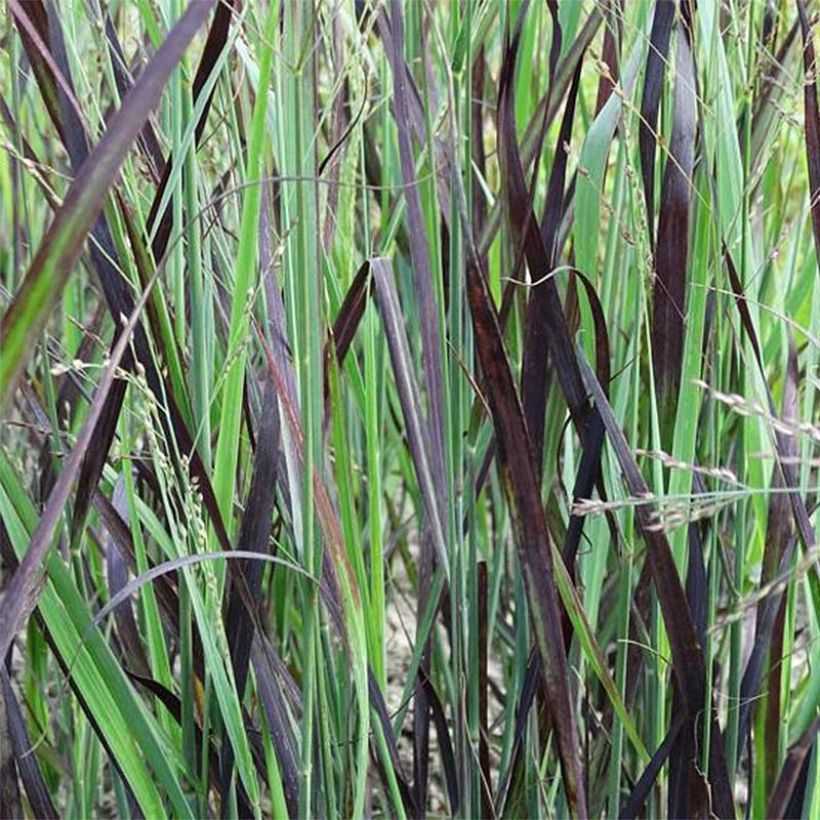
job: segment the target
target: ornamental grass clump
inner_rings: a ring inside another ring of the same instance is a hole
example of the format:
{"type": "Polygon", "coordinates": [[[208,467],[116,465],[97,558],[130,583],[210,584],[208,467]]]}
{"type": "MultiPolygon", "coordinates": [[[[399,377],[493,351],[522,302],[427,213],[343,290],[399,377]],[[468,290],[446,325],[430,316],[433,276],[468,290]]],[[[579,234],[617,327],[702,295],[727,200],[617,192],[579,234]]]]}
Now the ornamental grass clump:
{"type": "Polygon", "coordinates": [[[0,817],[812,817],[820,815],[820,583],[817,540],[820,340],[820,131],[817,0],[368,0],[54,2],[8,0],[0,57],[0,608],[0,817]]]}

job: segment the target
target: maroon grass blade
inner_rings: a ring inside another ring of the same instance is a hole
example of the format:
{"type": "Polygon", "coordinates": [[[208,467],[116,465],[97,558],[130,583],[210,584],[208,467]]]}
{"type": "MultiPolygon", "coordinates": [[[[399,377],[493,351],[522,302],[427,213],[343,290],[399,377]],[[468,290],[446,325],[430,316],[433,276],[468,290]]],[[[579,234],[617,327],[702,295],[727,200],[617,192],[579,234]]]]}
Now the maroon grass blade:
{"type": "MultiPolygon", "coordinates": [[[[670,753],[668,804],[668,816],[673,817],[707,817],[709,810],[708,795],[705,782],[699,770],[698,748],[695,735],[690,724],[676,739],[670,753]]],[[[686,579],[686,597],[700,644],[704,647],[706,637],[708,602],[708,584],[700,526],[697,522],[688,524],[688,538],[689,546],[686,579]]],[[[680,690],[676,684],[673,694],[672,723],[685,716],[680,690]]],[[[702,494],[707,490],[699,473],[693,473],[693,493],[702,494]]]]}
{"type": "Polygon", "coordinates": [[[268,641],[255,634],[251,649],[251,654],[258,696],[265,715],[279,764],[285,797],[290,816],[294,817],[298,815],[300,779],[299,758],[296,742],[290,727],[286,702],[280,683],[269,661],[270,646],[262,646],[268,641]]]}
{"type": "MultiPolygon", "coordinates": [[[[28,800],[35,817],[45,820],[56,820],[60,816],[53,804],[30,740],[24,717],[4,665],[0,665],[0,685],[5,706],[6,725],[8,730],[8,747],[3,737],[4,751],[8,751],[9,759],[14,762],[28,800]]],[[[0,800],[0,816],[9,817],[16,815],[4,796],[0,800]]],[[[7,763],[3,760],[4,769],[7,763]]]]}
{"type": "MultiPolygon", "coordinates": [[[[784,817],[799,816],[789,811],[795,791],[806,763],[811,746],[815,743],[815,738],[820,728],[820,717],[817,717],[809,726],[796,744],[789,749],[781,772],[768,804],[767,817],[784,817]]],[[[795,808],[799,810],[802,806],[803,801],[801,798],[795,808]]]]}
{"type": "Polygon", "coordinates": [[[606,24],[602,54],[602,62],[605,69],[600,78],[596,100],[595,111],[596,116],[606,103],[617,85],[620,74],[620,48],[623,37],[623,0],[608,0],[606,7],[605,18],[606,24]]]}
{"type": "Polygon", "coordinates": [[[373,290],[371,273],[369,261],[365,261],[359,268],[350,285],[331,329],[330,338],[325,344],[323,356],[324,368],[324,425],[327,426],[330,412],[328,370],[331,361],[330,357],[335,354],[337,363],[341,367],[358,329],[373,290]]]}
{"type": "Polygon", "coordinates": [[[411,144],[411,124],[410,105],[404,57],[404,32],[403,13],[400,0],[392,0],[388,49],[388,56],[393,77],[395,118],[397,125],[400,160],[407,211],[413,280],[422,336],[422,354],[429,418],[425,424],[430,441],[431,469],[440,489],[445,487],[443,432],[444,428],[443,415],[441,356],[441,343],[438,314],[433,290],[433,273],[430,261],[429,243],[421,206],[421,198],[416,184],[415,165],[411,144]]]}
{"type": "Polygon", "coordinates": [[[685,714],[681,713],[673,722],[664,739],[658,747],[621,808],[619,815],[620,820],[633,820],[638,817],[642,810],[651,789],[687,721],[685,714]]]}
{"type": "MultiPolygon", "coordinates": [[[[766,750],[763,771],[759,765],[757,777],[765,777],[766,793],[771,795],[777,776],[778,755],[773,751],[781,749],[782,711],[782,667],[786,621],[786,596],[782,596],[776,612],[768,648],[768,682],[766,688],[764,737],[766,750]]],[[[761,581],[763,587],[775,580],[782,558],[793,538],[793,519],[788,495],[778,491],[783,489],[785,481],[779,466],[776,462],[772,469],[771,487],[775,490],[770,497],[761,581]]],[[[790,339],[786,372],[783,384],[781,417],[788,422],[796,422],[798,415],[799,368],[796,349],[790,339]]],[[[781,455],[781,460],[794,460],[797,456],[797,443],[793,437],[787,437],[785,443],[789,449],[781,455]]],[[[756,632],[763,619],[763,603],[758,608],[758,617],[756,621],[756,632]]]]}
{"type": "Polygon", "coordinates": [[[1,671],[4,685],[3,690],[0,694],[0,817],[22,817],[23,813],[20,796],[16,761],[11,740],[11,732],[9,724],[9,712],[15,705],[13,692],[10,698],[6,697],[6,690],[7,676],[4,666],[1,671]]]}
{"type": "MultiPolygon", "coordinates": [[[[529,197],[516,136],[514,113],[513,79],[520,32],[516,31],[507,48],[499,82],[498,122],[499,152],[510,222],[519,247],[523,245],[525,255],[533,280],[540,281],[550,272],[550,253],[544,244],[540,229],[529,205],[529,197]]],[[[543,302],[541,310],[549,352],[576,426],[582,432],[586,416],[586,401],[569,331],[555,282],[552,278],[546,278],[539,289],[543,291],[543,302]]]]}
{"type": "Polygon", "coordinates": [[[675,0],[656,0],[645,73],[640,115],[639,138],[640,158],[650,240],[654,250],[654,195],[656,136],[658,121],[658,114],[675,11],[675,0]]]}
{"type": "MultiPolygon", "coordinates": [[[[277,461],[279,450],[279,416],[275,390],[270,382],[266,380],[261,401],[260,418],[250,491],[242,519],[238,540],[238,548],[264,554],[269,553],[269,541],[276,491],[277,461]]],[[[248,675],[252,640],[255,627],[252,618],[247,617],[243,597],[236,588],[232,587],[227,608],[226,631],[238,696],[243,697],[248,675]]],[[[245,561],[240,566],[251,602],[258,602],[261,594],[262,566],[259,562],[245,561]]],[[[223,732],[222,783],[223,800],[227,799],[233,772],[234,756],[227,732],[223,732]]]]}
{"type": "Polygon", "coordinates": [[[408,443],[415,468],[425,512],[425,519],[429,528],[436,555],[445,568],[449,567],[446,547],[443,512],[444,506],[440,490],[441,486],[434,468],[435,458],[418,399],[420,394],[412,368],[412,359],[401,312],[390,262],[382,258],[376,258],[370,261],[379,308],[383,323],[400,402],[404,418],[408,443]]]}
{"type": "Polygon", "coordinates": [[[677,38],[676,75],[672,131],[664,173],[655,260],[656,279],[654,283],[651,343],[656,386],[662,408],[664,424],[670,425],[676,406],[681,371],[685,330],[685,304],[689,239],[689,220],[697,115],[694,60],[687,27],[680,25],[677,38]]]}
{"type": "MultiPolygon", "coordinates": [[[[109,48],[111,63],[115,81],[120,98],[125,97],[133,85],[133,81],[126,60],[125,55],[110,13],[104,11],[104,24],[106,40],[109,48]]],[[[161,145],[149,119],[145,125],[140,135],[138,144],[154,180],[158,182],[165,166],[165,161],[161,145]]]]}
{"type": "Polygon", "coordinates": [[[558,596],[552,571],[551,540],[542,506],[533,453],[520,400],[511,373],[495,309],[483,273],[478,270],[474,254],[468,267],[468,294],[478,354],[492,412],[498,450],[498,462],[502,485],[510,507],[518,554],[523,568],[531,617],[542,662],[548,703],[557,740],[567,802],[573,815],[585,817],[587,812],[580,748],[562,629],[558,596]]]}
{"type": "MultiPolygon", "coordinates": [[[[117,636],[128,668],[141,675],[148,676],[150,672],[150,666],[146,657],[133,609],[129,606],[119,608],[115,616],[117,636]]],[[[127,584],[129,570],[128,561],[116,545],[116,536],[109,532],[105,546],[106,571],[109,595],[114,595],[127,584]]],[[[125,496],[125,484],[122,474],[116,482],[110,505],[123,521],[127,520],[128,511],[125,496]]]]}
{"type": "Polygon", "coordinates": [[[804,0],[796,0],[803,42],[804,78],[804,103],[805,139],[810,189],[810,207],[818,270],[820,274],[820,108],[818,104],[817,82],[818,68],[814,48],[812,31],[804,0]]]}
{"type": "MultiPolygon", "coordinates": [[[[516,136],[514,86],[515,66],[523,19],[520,15],[515,31],[506,47],[499,85],[498,122],[500,159],[510,222],[516,242],[522,246],[531,277],[537,284],[533,287],[527,312],[522,373],[522,401],[539,486],[542,467],[547,378],[546,360],[548,355],[568,405],[571,416],[582,442],[582,458],[574,490],[576,497],[589,497],[595,484],[599,483],[603,428],[595,410],[588,406],[576,360],[570,331],[554,278],[548,275],[555,267],[559,251],[557,237],[565,206],[564,190],[567,158],[564,145],[570,138],[575,100],[579,87],[582,51],[579,55],[569,92],[548,189],[543,226],[538,226],[527,191],[522,161],[516,136]]],[[[564,554],[569,559],[573,558],[583,531],[584,517],[573,516],[564,554]]],[[[602,316],[600,312],[596,316],[596,329],[602,316]]],[[[605,496],[604,488],[600,486],[601,497],[605,496]]],[[[572,573],[574,568],[571,562],[567,565],[572,573]]]]}

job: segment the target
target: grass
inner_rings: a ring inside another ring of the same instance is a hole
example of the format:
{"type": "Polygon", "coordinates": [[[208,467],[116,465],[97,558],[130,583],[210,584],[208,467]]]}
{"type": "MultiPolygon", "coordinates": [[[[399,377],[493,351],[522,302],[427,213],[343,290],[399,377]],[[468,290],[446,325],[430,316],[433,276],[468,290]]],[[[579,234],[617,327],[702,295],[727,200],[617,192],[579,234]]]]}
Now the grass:
{"type": "Polygon", "coordinates": [[[817,816],[820,811],[817,501],[820,326],[820,128],[815,57],[820,7],[815,0],[639,0],[418,0],[256,3],[166,0],[73,4],[9,1],[0,54],[0,430],[1,816],[360,817],[817,816]]]}

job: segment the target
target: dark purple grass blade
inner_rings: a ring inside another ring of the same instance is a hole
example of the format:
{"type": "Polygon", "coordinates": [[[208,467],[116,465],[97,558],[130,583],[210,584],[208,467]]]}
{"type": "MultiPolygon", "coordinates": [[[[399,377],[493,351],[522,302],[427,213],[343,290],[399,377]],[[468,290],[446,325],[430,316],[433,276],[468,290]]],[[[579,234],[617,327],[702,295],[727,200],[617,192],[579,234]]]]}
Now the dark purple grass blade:
{"type": "MultiPolygon", "coordinates": [[[[773,751],[781,749],[782,701],[782,667],[786,610],[786,598],[783,594],[776,611],[771,639],[768,643],[768,682],[766,687],[765,746],[764,766],[757,776],[765,777],[766,787],[765,792],[771,795],[777,776],[778,755],[773,751]]],[[[776,462],[773,468],[771,486],[776,490],[770,496],[761,580],[761,585],[765,586],[775,580],[783,556],[793,538],[793,522],[788,495],[777,491],[784,487],[784,476],[776,462]]],[[[797,422],[799,410],[799,368],[795,346],[790,338],[786,373],[783,382],[781,417],[788,422],[797,422]]],[[[786,437],[784,444],[788,449],[781,454],[781,458],[794,460],[797,456],[797,444],[794,437],[786,437]]],[[[756,628],[763,620],[763,604],[758,606],[756,628]]]]}
{"type": "Polygon", "coordinates": [[[441,343],[438,313],[435,299],[428,238],[421,206],[420,194],[416,185],[415,165],[411,143],[411,129],[410,106],[404,55],[404,28],[402,7],[399,0],[392,0],[390,23],[391,36],[389,41],[388,56],[392,71],[395,118],[397,126],[400,159],[406,204],[414,287],[420,321],[424,385],[427,396],[428,419],[425,424],[429,438],[432,474],[442,492],[446,486],[444,467],[444,432],[441,363],[441,343]]]}
{"type": "Polygon", "coordinates": [[[681,371],[685,328],[685,305],[689,240],[689,217],[697,115],[694,60],[686,29],[681,25],[677,38],[675,97],[672,130],[663,181],[655,261],[656,277],[654,285],[651,343],[656,386],[666,423],[670,424],[676,405],[681,371]]]}
{"type": "Polygon", "coordinates": [[[507,800],[515,768],[517,767],[527,728],[528,718],[541,678],[541,658],[537,649],[533,648],[530,653],[516,706],[512,750],[507,768],[499,773],[496,791],[496,814],[502,816],[506,814],[507,800]]]}
{"type": "MultiPolygon", "coordinates": [[[[590,414],[582,441],[583,447],[573,490],[573,503],[587,497],[599,474],[600,461],[604,432],[603,424],[599,414],[595,412],[590,414]]],[[[596,372],[599,383],[607,396],[611,374],[610,367],[610,351],[609,338],[605,315],[593,283],[581,271],[574,269],[572,273],[583,285],[587,294],[595,330],[596,372]]],[[[563,543],[562,554],[571,577],[575,578],[575,561],[580,540],[583,532],[584,516],[571,514],[563,543]]],[[[606,514],[613,533],[617,532],[617,528],[611,516],[606,514]]],[[[607,497],[599,481],[599,493],[603,501],[607,497]]],[[[613,544],[617,542],[617,538],[613,538],[613,544]]]]}
{"type": "Polygon", "coordinates": [[[480,737],[479,742],[479,763],[482,778],[481,791],[481,804],[482,816],[488,818],[492,816],[493,799],[491,773],[489,741],[490,734],[489,721],[489,690],[488,657],[489,646],[488,631],[488,570],[486,561],[480,560],[477,567],[478,618],[479,710],[480,737]]]}
{"type": "MultiPolygon", "coordinates": [[[[372,290],[370,265],[367,261],[361,265],[349,287],[332,328],[335,352],[338,360],[341,364],[356,334],[372,290]]],[[[327,358],[329,351],[327,347],[325,357],[327,358]]]]}
{"type": "Polygon", "coordinates": [[[348,112],[351,96],[350,78],[345,74],[343,62],[343,38],[338,16],[334,15],[330,23],[329,54],[332,72],[343,78],[337,92],[333,94],[327,131],[327,142],[330,147],[317,167],[317,177],[323,178],[327,186],[327,191],[321,235],[321,246],[327,250],[333,247],[336,230],[340,188],[339,183],[344,152],[341,151],[361,117],[368,104],[367,77],[365,76],[365,90],[355,118],[352,122],[348,112]]]}
{"type": "MultiPolygon", "coordinates": [[[[664,533],[656,527],[657,517],[652,504],[637,504],[635,509],[639,527],[647,546],[647,556],[670,643],[674,671],[689,720],[694,720],[701,712],[705,703],[705,662],[698,636],[668,541],[664,533]]],[[[579,360],[586,385],[593,397],[620,465],[628,491],[632,496],[650,498],[649,491],[610,405],[583,354],[579,350],[579,360]]],[[[733,800],[716,717],[713,709],[710,718],[713,725],[709,772],[714,811],[721,817],[734,817],[733,800]]]]}
{"type": "MultiPolygon", "coordinates": [[[[260,418],[251,485],[239,533],[238,548],[265,554],[269,552],[268,548],[276,490],[277,461],[280,435],[278,406],[274,386],[266,380],[261,403],[260,418]]],[[[236,588],[232,587],[227,608],[226,631],[238,696],[243,697],[248,675],[254,624],[252,618],[247,618],[243,598],[236,588]]],[[[241,567],[251,601],[256,602],[261,596],[262,566],[259,562],[243,561],[241,567]]],[[[227,733],[223,733],[222,784],[222,800],[226,800],[233,772],[233,753],[227,733]]]]}
{"type": "Polygon", "coordinates": [[[73,80],[71,76],[66,47],[59,15],[52,0],[46,0],[43,5],[48,26],[48,32],[40,32],[43,36],[43,43],[49,50],[48,55],[44,55],[54,68],[52,76],[55,81],[65,130],[66,145],[73,165],[78,166],[85,158],[90,148],[91,137],[81,104],[76,97],[73,80]]]}
{"type": "MultiPolygon", "coordinates": [[[[521,154],[521,160],[528,168],[534,161],[537,148],[537,140],[533,138],[545,121],[550,125],[558,113],[564,96],[579,62],[595,36],[603,18],[597,5],[592,10],[579,33],[568,47],[567,52],[556,68],[552,87],[547,90],[540,99],[526,128],[522,142],[524,148],[521,154]]],[[[476,242],[480,257],[487,253],[502,223],[502,213],[503,203],[498,202],[487,219],[482,232],[476,242]]]]}
{"type": "Polygon", "coordinates": [[[472,228],[474,235],[479,236],[483,231],[486,218],[487,200],[479,180],[486,177],[486,152],[484,136],[484,91],[487,66],[485,47],[482,43],[473,67],[472,76],[471,105],[471,135],[473,174],[473,199],[472,228]]]}
{"type": "MultiPolygon", "coordinates": [[[[123,98],[130,90],[133,85],[133,80],[127,65],[123,49],[110,14],[106,9],[103,13],[106,40],[108,45],[113,73],[119,96],[123,98]]],[[[161,145],[154,131],[152,123],[148,119],[140,135],[138,143],[154,180],[158,181],[165,166],[165,161],[161,145]]]]}
{"type": "MultiPolygon", "coordinates": [[[[563,39],[563,33],[561,28],[559,15],[558,0],[546,0],[547,7],[551,20],[551,27],[552,33],[548,65],[550,88],[550,95],[552,95],[552,85],[562,47],[563,39]]],[[[522,7],[526,5],[522,3],[522,7]]]]}
{"type": "Polygon", "coordinates": [[[595,108],[596,117],[607,101],[618,83],[620,72],[620,49],[623,36],[623,0],[607,0],[605,16],[605,28],[603,48],[601,58],[603,64],[606,68],[606,73],[602,73],[599,82],[595,108]]]}
{"type": "MultiPolygon", "coordinates": [[[[429,633],[426,637],[419,634],[417,640],[423,641],[418,672],[414,687],[413,724],[412,734],[413,750],[413,784],[416,801],[421,811],[420,820],[424,820],[428,802],[430,747],[430,720],[432,713],[432,705],[427,683],[432,672],[432,642],[429,633]]],[[[417,579],[418,588],[417,629],[421,629],[424,610],[429,597],[434,557],[437,553],[434,545],[429,521],[424,521],[420,543],[420,566],[417,579]]]]}
{"type": "Polygon", "coordinates": [[[674,720],[670,729],[662,742],[658,747],[622,807],[619,813],[620,820],[634,820],[642,810],[651,789],[671,751],[673,746],[687,722],[685,715],[682,711],[678,718],[674,720]]]}
{"type": "MultiPolygon", "coordinates": [[[[820,728],[820,716],[809,726],[796,744],[789,749],[782,769],[776,785],[771,795],[767,810],[767,817],[776,818],[800,815],[789,813],[790,804],[804,768],[807,762],[808,754],[820,728]]],[[[803,800],[798,800],[801,805],[803,800]]]]}
{"type": "MultiPolygon", "coordinates": [[[[670,753],[668,816],[673,817],[697,817],[708,816],[708,797],[703,779],[699,770],[698,748],[690,725],[687,730],[680,733],[670,753]]],[[[695,522],[688,524],[688,537],[689,547],[686,580],[686,597],[700,644],[705,645],[708,605],[708,583],[699,524],[695,522]]],[[[685,715],[679,688],[676,684],[673,694],[672,722],[685,715]]],[[[700,495],[707,490],[699,473],[693,473],[693,492],[700,495]]]]}
{"type": "MultiPolygon", "coordinates": [[[[145,654],[133,609],[128,606],[118,609],[115,616],[117,637],[126,660],[125,666],[146,677],[150,674],[150,667],[145,654]]],[[[128,562],[116,544],[116,536],[109,533],[107,538],[105,552],[107,581],[110,595],[115,595],[128,581],[129,567],[128,562]]],[[[124,522],[128,514],[124,480],[121,475],[116,482],[111,502],[113,508],[124,522]]]]}
{"type": "MultiPolygon", "coordinates": [[[[4,665],[0,665],[0,683],[5,704],[6,725],[8,730],[10,744],[9,753],[16,766],[28,800],[35,817],[47,820],[56,820],[60,816],[52,802],[49,791],[43,779],[41,771],[28,734],[26,723],[4,665]]],[[[0,798],[0,816],[14,816],[5,800],[0,798]]]]}
{"type": "MultiPolygon", "coordinates": [[[[444,503],[441,491],[443,474],[438,478],[435,473],[433,447],[419,402],[419,393],[413,370],[413,363],[393,276],[392,265],[386,260],[378,258],[371,260],[372,275],[405,424],[407,441],[417,478],[424,508],[421,543],[421,571],[419,575],[417,621],[419,626],[426,606],[433,566],[436,559],[445,569],[449,569],[444,527],[444,503]]],[[[431,657],[429,635],[423,649],[414,694],[413,725],[413,776],[414,800],[424,815],[427,802],[430,711],[431,707],[424,681],[429,677],[431,657]]]]}
{"type": "MultiPolygon", "coordinates": [[[[368,668],[368,682],[370,702],[380,725],[387,745],[389,754],[405,809],[408,815],[414,818],[419,816],[419,811],[413,790],[408,784],[395,739],[389,715],[381,692],[372,671],[368,668]]],[[[383,770],[381,775],[384,782],[388,782],[383,770]]],[[[381,770],[380,761],[378,765],[381,770]]]]}
{"type": "MultiPolygon", "coordinates": [[[[521,380],[522,401],[536,459],[537,474],[541,474],[543,452],[548,370],[547,365],[547,353],[549,349],[546,330],[548,307],[548,294],[547,281],[531,286],[527,308],[521,380]]],[[[570,143],[577,93],[579,88],[581,64],[580,60],[568,94],[564,115],[555,148],[554,160],[549,179],[543,224],[541,229],[543,246],[547,252],[547,269],[530,272],[536,281],[550,273],[557,263],[557,250],[556,246],[557,230],[563,216],[564,189],[568,154],[564,147],[570,143]]],[[[513,105],[512,94],[504,96],[509,105],[513,105]]],[[[531,205],[528,209],[532,217],[531,205]]]]}
{"type": "Polygon", "coordinates": [[[331,338],[325,345],[323,358],[324,364],[324,412],[326,425],[329,417],[329,399],[328,370],[331,355],[335,354],[337,362],[341,366],[355,336],[372,293],[372,281],[369,261],[365,261],[359,268],[350,285],[332,327],[331,338]]]}
{"type": "Polygon", "coordinates": [[[254,636],[251,649],[257,692],[267,723],[278,761],[283,785],[283,789],[290,816],[294,817],[298,814],[300,777],[299,760],[296,743],[289,724],[285,699],[280,685],[268,661],[268,657],[259,636],[254,636]]]}
{"type": "MultiPolygon", "coordinates": [[[[564,214],[564,192],[567,156],[563,146],[570,138],[575,100],[579,87],[582,52],[579,56],[568,95],[549,185],[542,229],[537,224],[527,192],[521,158],[516,138],[514,88],[515,65],[520,32],[518,27],[506,48],[499,85],[499,148],[512,230],[523,246],[532,279],[540,283],[533,287],[527,312],[522,373],[522,399],[539,485],[542,465],[547,381],[546,359],[549,355],[582,442],[582,459],[574,490],[576,497],[589,497],[600,473],[600,458],[603,441],[603,428],[594,410],[590,413],[575,357],[571,336],[556,284],[552,276],[541,281],[555,267],[559,251],[557,239],[559,227],[564,214]]],[[[573,516],[564,554],[569,560],[574,557],[583,530],[584,518],[573,516]]],[[[601,310],[596,315],[596,326],[606,327],[601,310]]],[[[608,349],[598,358],[608,359],[608,349]]]]}
{"type": "MultiPolygon", "coordinates": [[[[574,490],[577,497],[588,498],[600,475],[600,458],[603,441],[603,429],[594,409],[588,406],[576,360],[570,332],[554,279],[550,277],[533,288],[531,315],[528,311],[522,377],[524,408],[535,460],[536,474],[540,481],[546,396],[545,361],[548,352],[582,443],[582,460],[574,490]]],[[[516,138],[513,90],[514,69],[520,31],[517,30],[506,50],[499,85],[499,146],[502,170],[513,233],[522,242],[531,277],[537,282],[554,268],[558,252],[557,234],[565,207],[563,194],[566,162],[563,140],[559,140],[545,211],[543,231],[538,225],[528,199],[521,158],[516,138]]],[[[583,51],[578,56],[562,128],[562,136],[568,140],[583,51]]],[[[572,558],[582,534],[584,518],[574,517],[564,554],[572,558]]],[[[603,487],[599,486],[601,497],[605,495],[603,487]]]]}
{"type": "Polygon", "coordinates": [[[412,368],[412,360],[390,262],[382,258],[376,258],[371,261],[373,279],[380,312],[383,323],[397,388],[404,418],[408,443],[418,479],[419,488],[437,557],[445,568],[449,566],[447,556],[443,522],[443,498],[440,491],[441,485],[435,472],[432,443],[427,436],[423,416],[418,402],[419,392],[412,368]]]}
{"type": "Polygon", "coordinates": [[[640,114],[639,139],[641,165],[650,241],[654,250],[654,195],[656,136],[658,121],[658,114],[675,11],[675,0],[657,0],[655,7],[646,66],[640,114]]]}
{"type": "Polygon", "coordinates": [[[477,349],[492,411],[496,436],[501,480],[509,505],[518,552],[524,573],[529,605],[538,647],[542,660],[546,691],[562,767],[564,787],[570,811],[583,818],[587,813],[580,748],[562,629],[558,596],[552,572],[551,539],[542,507],[533,454],[520,401],[510,369],[495,309],[483,274],[476,266],[476,258],[474,254],[468,267],[467,286],[477,349]]]}
{"type": "MultiPolygon", "coordinates": [[[[264,374],[258,431],[254,441],[254,464],[250,489],[236,547],[267,555],[276,493],[276,484],[280,443],[280,424],[278,402],[275,389],[269,375],[264,374]]],[[[240,585],[231,585],[226,608],[226,629],[234,677],[240,699],[244,696],[255,629],[255,610],[246,610],[247,606],[256,607],[260,605],[262,566],[259,562],[243,561],[239,566],[240,585]]],[[[230,804],[230,794],[234,765],[234,752],[227,733],[223,729],[221,771],[221,805],[226,809],[230,804]]],[[[269,270],[271,266],[267,198],[263,198],[259,228],[260,264],[263,270],[269,270]]],[[[247,407],[248,385],[246,380],[243,392],[243,401],[248,419],[248,430],[252,428],[247,407]]]]}
{"type": "MultiPolygon", "coordinates": [[[[384,11],[377,19],[377,30],[384,43],[384,49],[393,72],[400,65],[393,62],[394,56],[400,55],[400,64],[403,68],[402,81],[405,90],[404,99],[404,112],[406,116],[399,128],[407,127],[407,135],[413,137],[419,146],[425,146],[427,142],[427,125],[424,102],[411,70],[403,56],[404,47],[403,20],[395,21],[395,7],[391,6],[389,17],[386,3],[384,11]]],[[[432,137],[434,160],[437,177],[436,192],[444,233],[449,232],[451,208],[449,187],[447,181],[452,170],[452,161],[450,151],[437,134],[433,132],[432,137]]],[[[428,48],[424,48],[422,52],[423,68],[426,75],[428,88],[435,94],[435,86],[428,48]]],[[[394,115],[398,123],[399,112],[398,103],[394,99],[394,115]]],[[[396,82],[394,73],[394,95],[396,90],[396,82]]],[[[401,3],[397,7],[401,10],[405,4],[401,3]]]]}
{"type": "MultiPolygon", "coordinates": [[[[317,176],[321,176],[338,152],[344,145],[350,137],[356,126],[361,119],[367,107],[367,95],[365,91],[362,98],[362,101],[354,118],[347,123],[342,132],[327,151],[324,157],[319,164],[317,170],[317,176]]],[[[344,111],[346,100],[344,96],[339,96],[336,102],[341,103],[339,110],[344,111]]],[[[365,83],[367,80],[367,76],[365,76],[365,83]]]]}
{"type": "MultiPolygon", "coordinates": [[[[533,280],[541,280],[550,271],[550,255],[543,242],[540,229],[528,204],[529,198],[517,140],[514,113],[513,78],[520,31],[515,34],[506,51],[499,83],[498,122],[499,154],[511,225],[518,244],[523,243],[526,258],[533,280]]],[[[539,289],[544,292],[542,313],[545,323],[549,352],[575,423],[582,431],[586,415],[586,399],[575,359],[570,335],[555,282],[548,277],[539,289]]]]}
{"type": "Polygon", "coordinates": [[[820,274],[820,106],[818,106],[817,81],[818,69],[814,48],[812,31],[804,0],[796,0],[803,42],[804,72],[804,102],[805,140],[810,190],[810,207],[818,270],[820,274]]]}
{"type": "Polygon", "coordinates": [[[441,756],[440,762],[443,770],[448,797],[451,816],[457,816],[460,803],[458,780],[458,771],[447,721],[440,699],[429,679],[425,677],[424,685],[438,739],[441,756]]]}
{"type": "MultiPolygon", "coordinates": [[[[94,493],[92,501],[111,539],[111,543],[118,551],[121,559],[127,563],[130,572],[136,572],[136,556],[130,529],[110,500],[98,490],[94,493]]],[[[164,624],[171,634],[177,634],[179,607],[176,586],[170,579],[164,577],[155,584],[155,592],[164,624]]],[[[196,670],[198,675],[202,673],[201,654],[199,654],[200,661],[196,670]]],[[[117,594],[119,588],[116,593],[112,590],[111,594],[117,594]]],[[[198,656],[195,650],[195,659],[198,656]]]]}
{"type": "MultiPolygon", "coordinates": [[[[551,122],[549,105],[543,107],[543,116],[535,143],[534,156],[526,202],[517,204],[521,213],[530,213],[533,209],[545,139],[551,122]]],[[[546,97],[550,101],[555,95],[553,77],[555,73],[557,58],[560,52],[562,35],[555,2],[549,1],[548,5],[552,29],[548,69],[549,81],[546,97]]],[[[510,75],[514,76],[518,48],[529,8],[529,0],[525,0],[519,7],[514,32],[510,40],[509,29],[505,29],[505,64],[508,60],[510,75]]],[[[563,183],[558,182],[562,157],[556,154],[550,179],[550,186],[545,205],[545,212],[549,210],[555,198],[553,188],[563,183]]],[[[511,274],[513,280],[524,278],[521,273],[524,260],[524,241],[517,241],[517,248],[511,274]]],[[[569,127],[570,132],[574,105],[574,96],[571,91],[562,125],[562,134],[569,127]]],[[[514,106],[513,95],[516,87],[512,82],[507,99],[511,106],[506,116],[514,121],[514,106]]],[[[530,433],[537,451],[539,438],[536,430],[531,429],[530,433]]],[[[579,59],[573,78],[578,75],[582,61],[579,59]]],[[[530,381],[522,375],[522,389],[530,381]]],[[[524,343],[525,357],[532,344],[524,343]]],[[[527,397],[523,396],[525,415],[527,415],[527,397]]],[[[551,243],[545,240],[545,247],[551,248],[551,243]]],[[[546,375],[546,356],[544,356],[544,372],[546,375]]],[[[511,281],[507,286],[512,292],[513,286],[511,281]]],[[[530,296],[528,304],[532,303],[533,292],[530,296]]],[[[557,143],[560,151],[561,143],[560,137],[557,143]]],[[[506,68],[502,64],[502,73],[506,68]]],[[[538,291],[537,285],[532,291],[538,291]]],[[[564,166],[567,160],[563,157],[564,166]]],[[[532,391],[537,394],[537,388],[532,391]]]]}
{"type": "Polygon", "coordinates": [[[5,667],[1,667],[0,672],[2,678],[3,690],[0,694],[0,817],[23,817],[17,771],[16,758],[12,744],[10,723],[9,719],[11,710],[15,708],[19,709],[8,681],[5,667]]]}
{"type": "Polygon", "coordinates": [[[86,127],[65,60],[65,52],[59,25],[52,25],[45,3],[40,0],[31,0],[23,5],[17,0],[10,0],[9,7],[42,94],[46,107],[73,162],[78,153],[84,156],[87,151],[86,127]]]}

